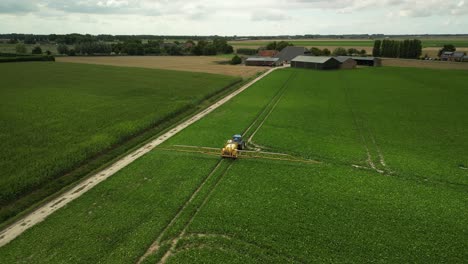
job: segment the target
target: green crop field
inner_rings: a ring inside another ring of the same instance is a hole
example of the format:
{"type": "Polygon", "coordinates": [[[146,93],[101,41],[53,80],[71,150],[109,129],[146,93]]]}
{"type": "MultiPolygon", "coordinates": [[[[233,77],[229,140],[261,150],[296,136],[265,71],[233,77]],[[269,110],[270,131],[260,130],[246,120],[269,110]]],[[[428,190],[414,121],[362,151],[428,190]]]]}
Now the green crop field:
{"type": "Polygon", "coordinates": [[[49,194],[62,186],[64,180],[60,177],[92,158],[103,154],[107,150],[150,128],[156,127],[185,112],[195,108],[202,101],[238,81],[236,78],[218,75],[156,70],[62,63],[9,63],[0,65],[2,77],[0,91],[0,140],[1,144],[0,159],[0,199],[2,207],[1,216],[2,221],[16,213],[17,208],[6,208],[7,205],[42,188],[48,189],[49,194]],[[57,186],[51,189],[50,182],[55,182],[57,186]]]}
{"type": "Polygon", "coordinates": [[[26,262],[45,263],[127,263],[131,262],[154,263],[160,260],[169,263],[354,263],[372,262],[393,263],[462,263],[467,259],[468,235],[468,144],[465,139],[468,133],[467,72],[384,67],[329,72],[293,69],[278,70],[140,159],[0,249],[0,263],[26,262]],[[195,152],[177,151],[176,144],[219,148],[233,133],[243,133],[250,146],[265,152],[288,154],[298,159],[241,158],[237,160],[220,160],[218,152],[211,155],[195,152]]]}

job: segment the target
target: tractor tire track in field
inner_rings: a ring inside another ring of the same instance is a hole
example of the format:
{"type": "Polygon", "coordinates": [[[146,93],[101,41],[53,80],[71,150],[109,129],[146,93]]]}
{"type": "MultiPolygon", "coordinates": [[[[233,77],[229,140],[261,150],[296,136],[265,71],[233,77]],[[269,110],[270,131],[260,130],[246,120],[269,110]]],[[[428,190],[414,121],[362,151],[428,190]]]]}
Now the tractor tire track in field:
{"type": "Polygon", "coordinates": [[[176,238],[174,238],[171,242],[171,246],[169,250],[165,253],[160,262],[161,263],[166,263],[168,259],[175,250],[177,244],[179,240],[185,236],[188,228],[192,223],[194,219],[200,211],[205,205],[211,196],[213,192],[227,173],[232,166],[234,161],[230,161],[229,165],[216,180],[213,187],[211,188],[206,196],[203,200],[201,204],[197,207],[194,213],[190,218],[188,222],[185,225],[183,229],[176,238]]]}
{"type": "Polygon", "coordinates": [[[141,263],[146,257],[150,255],[154,252],[158,250],[159,250],[162,238],[166,233],[174,224],[179,218],[180,216],[189,205],[194,199],[205,185],[207,182],[222,164],[223,160],[219,160],[215,167],[211,170],[211,171],[204,179],[197,188],[188,199],[171,220],[168,225],[164,228],[156,239],[151,245],[145,253],[137,262],[137,263],[141,263]]]}
{"type": "MultiPolygon", "coordinates": [[[[344,81],[345,85],[342,86],[344,92],[346,104],[350,112],[355,126],[358,132],[360,138],[363,144],[367,157],[366,161],[370,168],[378,173],[382,174],[386,173],[387,166],[385,162],[384,157],[379,147],[371,130],[367,125],[365,121],[354,109],[352,105],[351,98],[348,85],[348,82],[344,81]],[[379,163],[374,163],[373,158],[373,153],[377,153],[379,163]]],[[[353,167],[358,168],[362,168],[366,169],[366,167],[361,166],[357,165],[353,165],[353,167]]]]}
{"type": "Polygon", "coordinates": [[[243,136],[248,136],[247,143],[251,145],[257,149],[260,150],[267,147],[256,144],[252,141],[253,138],[263,125],[269,117],[279,103],[286,91],[291,80],[292,80],[296,77],[297,73],[293,72],[283,84],[279,90],[266,106],[263,110],[257,117],[251,125],[244,131],[243,136]],[[249,136],[249,131],[254,128],[254,130],[249,136]],[[257,126],[257,122],[261,122],[258,124],[257,126]]]}
{"type": "Polygon", "coordinates": [[[149,256],[158,252],[164,242],[164,238],[169,237],[170,243],[170,247],[164,254],[160,262],[164,263],[174,250],[179,240],[184,237],[187,229],[200,210],[206,203],[209,199],[221,180],[232,166],[234,161],[221,158],[217,165],[209,174],[209,175],[197,189],[170,222],[168,226],[160,233],[158,237],[148,249],[143,256],[138,259],[137,264],[141,263],[149,256]],[[169,232],[176,233],[175,238],[168,235],[169,232]],[[223,164],[227,164],[224,168],[220,169],[223,164]],[[184,224],[181,226],[177,224],[184,224]]]}
{"type": "Polygon", "coordinates": [[[96,173],[78,184],[70,190],[49,202],[41,206],[32,212],[17,221],[0,232],[0,247],[5,245],[14,239],[28,229],[41,222],[53,213],[85,193],[120,170],[133,162],[184,129],[207,115],[233,98],[275,70],[285,68],[283,67],[277,67],[269,70],[240,88],[221,99],[202,111],[187,119],[170,130],[138,149],[129,154],[103,170],[96,173]]]}

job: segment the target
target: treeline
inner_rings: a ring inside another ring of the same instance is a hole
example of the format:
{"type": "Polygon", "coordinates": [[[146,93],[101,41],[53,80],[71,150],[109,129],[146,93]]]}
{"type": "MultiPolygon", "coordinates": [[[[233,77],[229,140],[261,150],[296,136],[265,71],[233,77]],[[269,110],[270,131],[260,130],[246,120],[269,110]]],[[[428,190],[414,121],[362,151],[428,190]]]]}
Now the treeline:
{"type": "Polygon", "coordinates": [[[53,43],[71,45],[86,42],[123,42],[141,40],[151,40],[155,41],[158,40],[163,41],[169,39],[183,41],[189,39],[194,41],[205,40],[211,41],[218,38],[224,38],[229,41],[233,38],[228,38],[217,36],[173,36],[151,35],[118,35],[102,34],[98,35],[82,34],[73,33],[71,34],[51,34],[47,35],[25,34],[19,34],[13,33],[11,34],[0,34],[0,39],[8,40],[7,42],[11,44],[22,42],[26,44],[47,43],[53,43]]]}
{"type": "Polygon", "coordinates": [[[192,40],[188,40],[184,42],[175,41],[170,43],[167,43],[162,40],[148,41],[144,43],[140,40],[129,40],[122,42],[110,44],[103,42],[83,42],[76,44],[71,48],[65,44],[58,45],[57,50],[60,54],[66,54],[71,56],[80,55],[173,55],[205,55],[228,54],[233,53],[233,47],[227,44],[227,40],[222,38],[217,38],[212,41],[200,40],[196,42],[192,40]]]}
{"type": "MultiPolygon", "coordinates": [[[[331,56],[329,55],[338,56],[366,56],[367,54],[366,50],[362,49],[363,50],[358,50],[354,48],[352,48],[346,49],[341,47],[334,49],[336,50],[331,51],[327,48],[322,49],[315,47],[311,47],[313,48],[307,49],[308,53],[314,56],[331,56]]],[[[262,50],[268,49],[268,48],[272,46],[267,45],[266,47],[262,47],[257,49],[245,48],[243,48],[237,49],[236,53],[238,54],[247,55],[256,55],[262,50]]],[[[293,46],[292,44],[288,44],[290,45],[281,46],[280,45],[281,49],[288,46],[293,46]]]]}
{"type": "Polygon", "coordinates": [[[393,58],[400,58],[417,59],[421,56],[422,52],[422,42],[417,39],[409,40],[409,39],[401,41],[399,40],[392,40],[386,39],[384,40],[376,40],[374,43],[373,52],[373,56],[380,57],[378,56],[393,58]]]}
{"type": "Polygon", "coordinates": [[[54,56],[46,55],[36,55],[18,54],[4,53],[0,53],[0,63],[13,62],[17,62],[38,61],[55,61],[55,57],[54,56]]]}

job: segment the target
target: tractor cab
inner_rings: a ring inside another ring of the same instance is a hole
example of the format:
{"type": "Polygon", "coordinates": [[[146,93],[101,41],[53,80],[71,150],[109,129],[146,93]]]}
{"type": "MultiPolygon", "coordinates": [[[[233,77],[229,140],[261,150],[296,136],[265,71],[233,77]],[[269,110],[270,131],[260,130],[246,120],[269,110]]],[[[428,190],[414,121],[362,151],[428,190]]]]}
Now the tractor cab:
{"type": "Polygon", "coordinates": [[[238,134],[235,134],[234,136],[233,134],[232,141],[237,143],[238,145],[238,149],[241,150],[245,149],[245,145],[246,145],[242,138],[242,135],[238,134]]]}

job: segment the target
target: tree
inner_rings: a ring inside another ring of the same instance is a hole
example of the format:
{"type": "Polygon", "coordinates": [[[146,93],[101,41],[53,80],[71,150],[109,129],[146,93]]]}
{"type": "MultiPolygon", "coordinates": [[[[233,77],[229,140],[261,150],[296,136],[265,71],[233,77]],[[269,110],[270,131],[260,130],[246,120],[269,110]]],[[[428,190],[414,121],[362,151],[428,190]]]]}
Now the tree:
{"type": "Polygon", "coordinates": [[[440,49],[438,54],[439,58],[441,56],[443,52],[454,52],[456,51],[456,47],[454,45],[450,44],[445,44],[442,49],[440,49]]]}
{"type": "Polygon", "coordinates": [[[52,53],[50,50],[46,50],[46,52],[45,53],[50,56],[52,53]]]}
{"type": "Polygon", "coordinates": [[[380,40],[375,40],[374,43],[373,51],[372,54],[373,56],[378,57],[382,55],[381,52],[382,41],[380,40]]]}
{"type": "Polygon", "coordinates": [[[293,46],[293,44],[285,41],[281,41],[279,42],[274,41],[272,42],[267,44],[266,47],[267,50],[275,50],[280,51],[284,49],[285,47],[289,46],[293,46]]]}
{"type": "Polygon", "coordinates": [[[363,49],[358,53],[362,56],[365,56],[367,53],[368,52],[364,49],[363,49]]]}
{"type": "Polygon", "coordinates": [[[347,52],[350,56],[352,55],[359,54],[359,51],[357,49],[353,48],[349,48],[347,52]]]}
{"type": "Polygon", "coordinates": [[[223,38],[219,38],[219,37],[214,39],[212,44],[213,44],[216,49],[217,52],[225,54],[228,54],[233,52],[232,46],[230,46],[227,44],[227,40],[223,38]]]}
{"type": "Polygon", "coordinates": [[[216,46],[211,43],[207,44],[203,49],[203,55],[209,56],[212,55],[216,55],[217,53],[217,51],[216,46]]]}
{"type": "Polygon", "coordinates": [[[234,65],[240,64],[242,63],[242,59],[237,55],[235,55],[231,60],[231,64],[234,65]]]}
{"type": "Polygon", "coordinates": [[[322,50],[318,49],[320,48],[313,47],[310,49],[310,53],[315,56],[320,56],[324,55],[322,50]]]}
{"type": "Polygon", "coordinates": [[[325,48],[322,50],[323,54],[323,55],[327,56],[331,55],[331,51],[327,48],[325,48]]]}
{"type": "Polygon", "coordinates": [[[42,54],[42,48],[41,50],[40,46],[37,46],[33,48],[32,53],[33,54],[42,54]]]}
{"type": "Polygon", "coordinates": [[[346,56],[347,54],[347,53],[346,49],[342,48],[343,47],[339,47],[335,49],[332,54],[335,56],[346,56]]]}
{"type": "Polygon", "coordinates": [[[280,51],[287,47],[288,46],[293,46],[293,44],[285,41],[281,41],[277,43],[276,46],[276,50],[280,51]]]}
{"type": "Polygon", "coordinates": [[[15,48],[17,54],[25,54],[27,53],[27,49],[25,45],[20,43],[18,43],[15,48]]]}
{"type": "Polygon", "coordinates": [[[203,40],[199,40],[197,44],[197,45],[192,48],[192,52],[193,54],[198,56],[203,55],[204,51],[203,53],[205,46],[209,43],[203,40]]]}
{"type": "Polygon", "coordinates": [[[57,46],[57,50],[59,54],[68,54],[69,50],[68,46],[64,44],[60,44],[57,46]]]}
{"type": "Polygon", "coordinates": [[[31,36],[30,37],[26,37],[24,40],[24,43],[27,44],[35,44],[37,43],[35,38],[31,36]]]}
{"type": "Polygon", "coordinates": [[[267,44],[266,46],[266,50],[277,50],[277,42],[275,41],[272,42],[267,44]]]}

